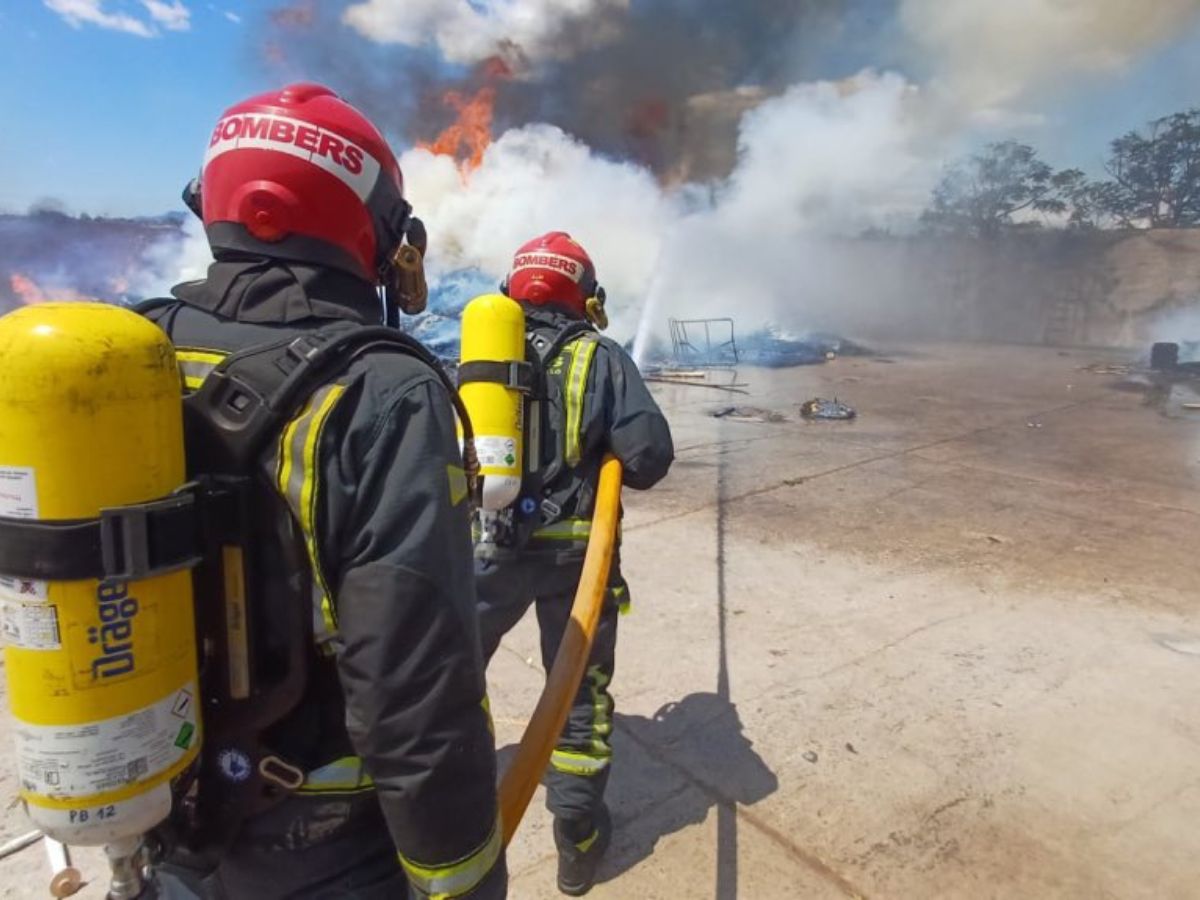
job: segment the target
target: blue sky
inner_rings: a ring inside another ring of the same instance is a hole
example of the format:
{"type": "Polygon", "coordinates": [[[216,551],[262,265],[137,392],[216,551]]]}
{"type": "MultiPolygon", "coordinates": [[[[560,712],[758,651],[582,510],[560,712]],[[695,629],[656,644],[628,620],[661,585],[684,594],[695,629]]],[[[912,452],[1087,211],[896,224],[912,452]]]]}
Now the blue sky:
{"type": "MultiPolygon", "coordinates": [[[[157,36],[147,38],[86,23],[75,29],[37,0],[8,0],[0,11],[0,106],[7,126],[0,136],[0,209],[21,210],[44,196],[58,198],[76,212],[130,214],[153,213],[180,207],[179,193],[198,169],[209,132],[223,108],[236,98],[269,87],[270,76],[253,62],[247,30],[270,4],[233,1],[211,4],[189,0],[190,29],[182,32],[157,27],[157,36]],[[240,23],[224,15],[234,9],[240,23]]],[[[107,2],[102,9],[121,11],[149,20],[140,4],[107,2]]]]}
{"type": "MultiPolygon", "coordinates": [[[[49,0],[61,9],[94,10],[101,21],[71,23],[41,0],[8,0],[0,11],[0,103],[6,127],[0,135],[0,210],[20,211],[43,198],[58,198],[70,211],[122,215],[152,214],[180,207],[179,192],[198,167],[211,126],[225,106],[243,96],[272,87],[275,78],[258,60],[266,11],[280,4],[274,0],[148,0],[49,0]],[[170,11],[184,7],[190,14],[182,31],[180,17],[170,11]],[[146,7],[159,7],[157,21],[146,7]]],[[[1152,118],[1200,103],[1200,30],[1199,26],[1143,57],[1130,72],[1089,81],[1041,102],[1047,123],[1015,135],[1037,145],[1052,164],[1099,170],[1109,139],[1152,118]]],[[[836,48],[822,55],[836,63],[836,48]]]]}

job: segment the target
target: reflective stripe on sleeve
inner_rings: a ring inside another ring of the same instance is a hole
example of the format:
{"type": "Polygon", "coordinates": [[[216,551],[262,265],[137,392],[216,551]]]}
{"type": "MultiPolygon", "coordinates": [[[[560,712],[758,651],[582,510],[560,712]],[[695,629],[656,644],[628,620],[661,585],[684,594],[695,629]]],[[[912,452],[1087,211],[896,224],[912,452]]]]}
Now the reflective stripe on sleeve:
{"type": "Polygon", "coordinates": [[[345,391],[345,384],[332,383],[317,390],[299,415],[288,424],[280,438],[277,469],[277,487],[285,498],[301,529],[313,574],[314,633],[318,643],[324,643],[336,636],[337,627],[336,614],[320,561],[316,530],[316,514],[320,488],[320,475],[317,451],[324,425],[331,411],[345,391]]]}
{"type": "Polygon", "coordinates": [[[400,855],[400,863],[413,886],[433,900],[448,900],[462,896],[476,887],[489,873],[499,857],[502,847],[499,820],[494,823],[488,838],[481,847],[463,859],[445,866],[431,866],[418,863],[400,855]]]}

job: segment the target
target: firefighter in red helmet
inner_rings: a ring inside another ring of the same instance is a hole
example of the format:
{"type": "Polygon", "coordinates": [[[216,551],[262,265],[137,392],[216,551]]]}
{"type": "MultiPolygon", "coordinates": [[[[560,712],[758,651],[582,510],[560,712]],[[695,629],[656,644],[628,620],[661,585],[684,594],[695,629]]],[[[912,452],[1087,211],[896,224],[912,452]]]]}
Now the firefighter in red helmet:
{"type": "MultiPolygon", "coordinates": [[[[525,529],[515,529],[508,540],[479,540],[476,545],[476,579],[484,657],[490,661],[503,635],[520,620],[531,604],[536,606],[544,667],[548,672],[567,626],[590,532],[600,466],[605,453],[612,452],[623,464],[625,486],[646,490],[666,476],[674,455],[669,425],[645,385],[635,364],[620,346],[597,332],[607,326],[604,289],[598,285],[594,264],[584,248],[564,232],[551,232],[526,243],[517,251],[502,290],[524,308],[528,341],[544,374],[547,409],[540,428],[538,496],[532,498],[537,522],[525,529]]],[[[575,896],[587,893],[595,881],[596,867],[610,840],[610,817],[603,799],[611,762],[612,699],[609,689],[613,676],[618,612],[628,608],[630,593],[621,572],[619,549],[613,559],[608,594],[585,675],[553,755],[546,778],[548,807],[553,814],[560,891],[575,896]]]]}
{"type": "Polygon", "coordinates": [[[495,792],[496,767],[474,604],[466,478],[457,439],[452,390],[427,352],[380,326],[424,305],[424,230],[405,200],[399,163],[374,125],[326,87],[298,84],[236,104],[222,116],[211,136],[200,176],[184,194],[189,206],[202,217],[215,260],[204,280],[177,285],[171,298],[148,302],[141,310],[167,332],[176,346],[185,394],[189,467],[198,477],[239,475],[250,485],[247,585],[250,659],[242,678],[296,687],[276,709],[209,678],[200,768],[179,786],[178,814],[161,833],[160,889],[165,896],[394,898],[406,896],[489,900],[506,896],[506,874],[495,792]],[[243,471],[196,436],[213,433],[224,439],[251,423],[246,408],[262,409],[269,424],[273,398],[304,388],[293,413],[281,418],[243,471]],[[301,621],[300,641],[291,640],[284,622],[301,621]]]}

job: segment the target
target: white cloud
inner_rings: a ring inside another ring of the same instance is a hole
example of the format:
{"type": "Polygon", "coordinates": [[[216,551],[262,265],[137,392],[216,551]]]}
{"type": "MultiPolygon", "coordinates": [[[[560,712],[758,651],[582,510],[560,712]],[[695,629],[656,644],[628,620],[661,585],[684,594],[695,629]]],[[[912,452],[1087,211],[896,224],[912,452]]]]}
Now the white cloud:
{"type": "Polygon", "coordinates": [[[190,10],[179,0],[173,0],[169,3],[162,0],[140,0],[153,20],[168,30],[177,31],[185,31],[190,29],[190,10]]]}
{"type": "Polygon", "coordinates": [[[191,10],[180,0],[139,0],[149,16],[150,22],[122,12],[106,10],[106,0],[42,0],[45,6],[57,14],[70,26],[77,29],[89,25],[146,38],[158,37],[159,33],[158,26],[170,31],[186,31],[190,29],[191,10]]]}
{"type": "Polygon", "coordinates": [[[231,11],[225,11],[224,16],[231,22],[235,24],[241,24],[242,20],[241,16],[231,11]]]}
{"type": "Polygon", "coordinates": [[[147,38],[155,36],[156,32],[147,23],[126,14],[108,12],[103,9],[103,0],[43,0],[45,6],[63,18],[71,27],[80,28],[86,24],[147,38]]]}

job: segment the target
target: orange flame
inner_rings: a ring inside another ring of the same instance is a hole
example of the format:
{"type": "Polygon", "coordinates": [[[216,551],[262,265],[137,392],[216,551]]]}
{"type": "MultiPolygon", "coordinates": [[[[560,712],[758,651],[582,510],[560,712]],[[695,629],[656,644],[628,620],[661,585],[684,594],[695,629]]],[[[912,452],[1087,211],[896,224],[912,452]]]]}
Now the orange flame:
{"type": "Polygon", "coordinates": [[[456,119],[430,142],[418,142],[417,146],[438,155],[450,156],[458,160],[464,175],[476,169],[481,165],[485,151],[492,142],[492,128],[497,90],[494,82],[511,77],[512,71],[507,62],[496,56],[481,64],[476,77],[482,77],[486,83],[470,96],[458,90],[448,90],[441,97],[442,103],[457,112],[456,119]]]}
{"type": "Polygon", "coordinates": [[[12,291],[23,304],[28,305],[45,302],[70,301],[91,301],[95,299],[70,289],[59,289],[45,290],[31,278],[20,273],[11,273],[10,278],[10,286],[12,291]]]}
{"type": "Polygon", "coordinates": [[[443,96],[442,101],[458,113],[456,120],[444,130],[431,142],[419,142],[418,146],[435,154],[453,157],[459,161],[465,171],[473,171],[481,165],[484,153],[492,140],[491,126],[493,118],[496,90],[491,86],[485,86],[468,99],[458,91],[447,91],[443,96]]]}

